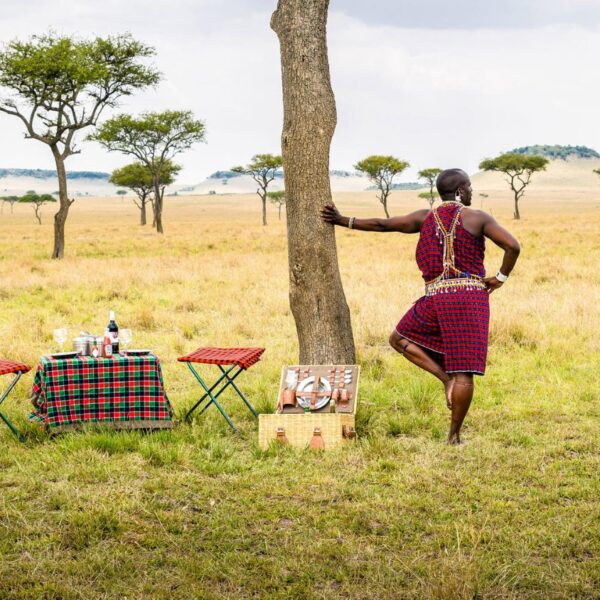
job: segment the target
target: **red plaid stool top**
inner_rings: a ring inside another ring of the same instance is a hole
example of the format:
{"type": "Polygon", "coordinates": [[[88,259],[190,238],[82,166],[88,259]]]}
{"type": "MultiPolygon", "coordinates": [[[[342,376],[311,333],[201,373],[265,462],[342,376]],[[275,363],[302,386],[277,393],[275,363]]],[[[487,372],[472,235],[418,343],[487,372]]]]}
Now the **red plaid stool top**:
{"type": "Polygon", "coordinates": [[[265,349],[256,347],[240,348],[201,347],[191,353],[178,358],[179,362],[212,364],[223,365],[236,365],[243,369],[247,369],[259,361],[265,349]]]}
{"type": "Polygon", "coordinates": [[[22,363],[20,363],[3,359],[0,358],[0,375],[3,375],[13,373],[26,373],[30,371],[31,367],[22,363]]]}

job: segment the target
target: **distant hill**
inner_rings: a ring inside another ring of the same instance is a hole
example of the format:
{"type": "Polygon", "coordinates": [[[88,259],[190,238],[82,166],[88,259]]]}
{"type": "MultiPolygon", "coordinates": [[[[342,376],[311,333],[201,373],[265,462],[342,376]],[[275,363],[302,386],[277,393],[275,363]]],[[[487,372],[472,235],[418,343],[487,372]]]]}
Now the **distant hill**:
{"type": "Polygon", "coordinates": [[[570,158],[580,158],[584,159],[591,158],[596,158],[600,159],[600,154],[595,150],[585,146],[557,145],[532,145],[513,149],[511,152],[530,155],[541,155],[553,160],[557,159],[566,160],[570,158]]]}
{"type": "MultiPolygon", "coordinates": [[[[543,155],[550,159],[545,171],[534,174],[529,189],[553,190],[568,189],[600,189],[600,178],[592,170],[600,168],[600,155],[593,149],[583,146],[547,146],[535,145],[512,150],[524,154],[536,154],[543,155]]],[[[508,190],[508,185],[501,174],[488,172],[478,172],[471,177],[475,192],[481,191],[508,190]]]]}
{"type": "MultiPolygon", "coordinates": [[[[213,173],[198,184],[188,186],[175,184],[167,189],[167,194],[187,195],[256,193],[257,184],[250,176],[223,169],[213,173]]],[[[39,169],[16,169],[0,168],[0,196],[21,195],[28,190],[34,190],[38,193],[54,193],[59,189],[55,171],[39,169]]],[[[70,171],[66,176],[70,180],[69,194],[75,197],[96,196],[114,196],[118,188],[109,183],[109,173],[90,171],[70,171]]],[[[364,191],[371,185],[367,178],[355,172],[342,170],[330,170],[331,187],[335,192],[364,191]]],[[[284,186],[283,173],[278,172],[270,186],[271,191],[281,190],[284,186]]],[[[398,184],[395,189],[412,189],[417,184],[398,184]]]]}
{"type": "MultiPolygon", "coordinates": [[[[227,170],[214,172],[203,181],[195,185],[178,188],[175,186],[178,195],[215,194],[255,193],[258,184],[250,176],[227,170]]],[[[340,170],[330,170],[330,178],[332,191],[364,191],[369,187],[370,183],[366,177],[355,172],[340,170]]],[[[283,172],[279,171],[268,188],[273,192],[284,189],[283,172]]]]}
{"type": "MultiPolygon", "coordinates": [[[[12,169],[0,168],[0,178],[11,177],[25,177],[37,179],[41,179],[56,178],[56,171],[52,170],[32,169],[12,169]]],[[[67,171],[67,179],[73,180],[86,179],[91,179],[104,180],[108,181],[109,177],[109,173],[90,171],[67,171]]]]}
{"type": "MultiPolygon", "coordinates": [[[[21,195],[30,190],[34,190],[38,193],[55,193],[58,189],[58,182],[55,170],[31,169],[22,169],[0,168],[0,196],[21,195]]],[[[110,196],[115,194],[118,188],[109,183],[109,174],[104,172],[88,171],[71,171],[66,173],[69,181],[69,194],[73,197],[81,197],[110,196]]]]}

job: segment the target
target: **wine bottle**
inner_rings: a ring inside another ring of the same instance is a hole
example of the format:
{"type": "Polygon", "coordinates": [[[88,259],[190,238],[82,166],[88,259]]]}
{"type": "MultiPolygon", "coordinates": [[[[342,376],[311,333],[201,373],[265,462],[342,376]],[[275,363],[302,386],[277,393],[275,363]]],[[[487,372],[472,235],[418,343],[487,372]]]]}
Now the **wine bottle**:
{"type": "Polygon", "coordinates": [[[119,353],[119,329],[117,324],[115,320],[115,313],[111,310],[109,313],[109,323],[107,328],[108,330],[112,345],[112,355],[115,355],[119,353]]]}

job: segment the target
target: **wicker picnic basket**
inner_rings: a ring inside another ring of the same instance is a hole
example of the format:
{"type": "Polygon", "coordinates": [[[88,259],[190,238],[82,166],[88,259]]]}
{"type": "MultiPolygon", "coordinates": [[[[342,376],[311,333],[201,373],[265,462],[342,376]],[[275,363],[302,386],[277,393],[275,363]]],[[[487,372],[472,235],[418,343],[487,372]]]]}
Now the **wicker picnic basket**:
{"type": "Polygon", "coordinates": [[[309,366],[283,366],[277,399],[280,398],[286,384],[285,375],[292,370],[301,370],[310,369],[318,375],[334,369],[344,369],[352,372],[352,382],[347,386],[351,393],[351,401],[345,404],[335,404],[335,412],[330,412],[332,407],[329,401],[319,409],[304,412],[303,408],[293,407],[281,408],[278,403],[279,412],[272,414],[259,414],[259,446],[265,450],[272,442],[288,443],[292,446],[300,448],[313,447],[321,448],[326,450],[338,447],[356,438],[355,425],[355,420],[359,379],[359,367],[355,365],[341,367],[332,365],[311,365],[309,366]]]}

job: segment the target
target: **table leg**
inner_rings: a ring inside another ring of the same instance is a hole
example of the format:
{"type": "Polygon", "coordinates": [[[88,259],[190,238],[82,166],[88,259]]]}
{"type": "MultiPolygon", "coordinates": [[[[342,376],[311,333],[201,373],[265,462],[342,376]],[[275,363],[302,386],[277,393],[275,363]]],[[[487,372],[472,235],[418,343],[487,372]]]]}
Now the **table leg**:
{"type": "MultiPolygon", "coordinates": [[[[7,417],[0,411],[0,417],[20,442],[25,442],[24,438],[21,433],[17,430],[7,417]]],[[[0,398],[0,406],[8,396],[15,386],[23,374],[19,371],[16,376],[11,383],[7,389],[0,398]]]]}

